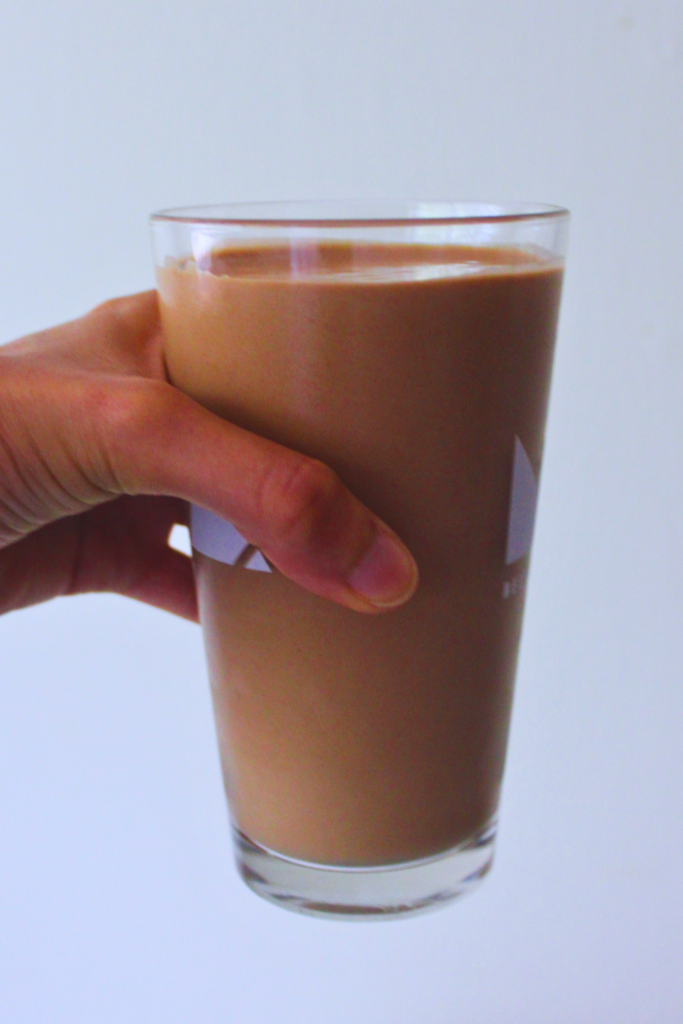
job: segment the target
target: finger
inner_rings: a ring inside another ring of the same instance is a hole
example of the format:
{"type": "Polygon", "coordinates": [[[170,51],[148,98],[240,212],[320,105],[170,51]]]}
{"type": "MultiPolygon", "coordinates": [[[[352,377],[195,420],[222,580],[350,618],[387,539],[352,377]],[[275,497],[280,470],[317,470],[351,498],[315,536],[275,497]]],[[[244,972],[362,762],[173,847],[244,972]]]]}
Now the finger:
{"type": "Polygon", "coordinates": [[[348,491],[339,478],[325,465],[225,422],[170,386],[158,381],[135,379],[117,394],[107,392],[108,415],[104,418],[102,444],[115,485],[123,493],[170,494],[194,502],[228,520],[285,575],[315,593],[361,611],[383,611],[405,603],[416,589],[419,574],[413,558],[396,535],[348,491]]]}
{"type": "Polygon", "coordinates": [[[199,621],[196,591],[191,558],[169,548],[161,552],[153,559],[147,559],[137,566],[131,565],[127,583],[106,587],[114,592],[136,599],[194,622],[199,621]]]}
{"type": "Polygon", "coordinates": [[[70,572],[70,579],[65,593],[70,594],[103,591],[109,591],[133,597],[196,621],[197,607],[191,560],[168,547],[168,540],[173,524],[187,522],[187,502],[172,497],[126,496],[99,506],[73,520],[79,527],[79,541],[70,572]]]}
{"type": "Polygon", "coordinates": [[[167,544],[174,525],[189,526],[189,507],[187,502],[179,498],[139,495],[134,497],[125,496],[106,503],[88,512],[88,521],[91,530],[95,529],[112,544],[117,536],[128,542],[133,536],[152,548],[163,549],[167,544]]]}
{"type": "Polygon", "coordinates": [[[167,547],[166,540],[172,524],[186,521],[186,503],[165,498],[125,498],[99,507],[86,514],[65,518],[35,531],[24,538],[0,550],[0,614],[39,603],[55,597],[108,591],[136,598],[194,621],[198,621],[196,594],[191,559],[167,547]]]}
{"type": "Polygon", "coordinates": [[[0,550],[0,614],[37,604],[65,593],[72,576],[74,563],[79,545],[79,528],[76,518],[70,517],[49,525],[0,550]]]}

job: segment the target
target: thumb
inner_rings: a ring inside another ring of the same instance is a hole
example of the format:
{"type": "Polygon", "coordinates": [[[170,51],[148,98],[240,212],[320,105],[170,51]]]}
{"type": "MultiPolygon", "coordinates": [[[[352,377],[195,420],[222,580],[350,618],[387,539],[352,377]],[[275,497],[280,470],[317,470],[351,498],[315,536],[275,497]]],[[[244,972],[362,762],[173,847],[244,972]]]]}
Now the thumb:
{"type": "Polygon", "coordinates": [[[344,487],[338,476],[326,465],[226,422],[163,381],[130,377],[104,420],[106,425],[101,440],[117,490],[123,493],[168,494],[191,501],[229,521],[285,575],[312,592],[359,611],[372,612],[398,607],[410,598],[416,589],[419,575],[415,561],[395,534],[344,487]]]}

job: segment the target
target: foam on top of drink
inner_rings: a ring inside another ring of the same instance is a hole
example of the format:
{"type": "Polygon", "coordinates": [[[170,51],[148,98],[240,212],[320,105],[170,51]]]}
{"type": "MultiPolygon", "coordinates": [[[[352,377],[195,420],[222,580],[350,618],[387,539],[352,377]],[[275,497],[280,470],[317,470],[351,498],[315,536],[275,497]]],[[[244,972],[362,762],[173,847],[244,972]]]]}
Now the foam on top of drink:
{"type": "Polygon", "coordinates": [[[323,279],[327,282],[406,282],[458,277],[546,270],[558,264],[556,260],[544,250],[529,248],[442,245],[411,243],[360,243],[301,241],[294,240],[288,243],[261,241],[249,244],[242,243],[209,250],[191,257],[168,261],[168,268],[193,273],[204,273],[241,280],[306,281],[323,279]]]}

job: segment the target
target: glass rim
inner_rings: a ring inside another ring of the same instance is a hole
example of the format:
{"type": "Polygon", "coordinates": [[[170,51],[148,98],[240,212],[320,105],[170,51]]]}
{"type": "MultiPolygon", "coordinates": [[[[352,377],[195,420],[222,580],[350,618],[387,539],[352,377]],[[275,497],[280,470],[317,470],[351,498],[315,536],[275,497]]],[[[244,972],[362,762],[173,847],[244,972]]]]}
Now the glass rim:
{"type": "Polygon", "coordinates": [[[206,226],[215,225],[321,228],[403,227],[425,225],[499,224],[540,220],[561,220],[569,217],[569,210],[562,206],[527,202],[505,203],[469,201],[411,200],[325,200],[283,201],[272,201],[201,205],[160,210],[150,215],[150,222],[206,226]]]}

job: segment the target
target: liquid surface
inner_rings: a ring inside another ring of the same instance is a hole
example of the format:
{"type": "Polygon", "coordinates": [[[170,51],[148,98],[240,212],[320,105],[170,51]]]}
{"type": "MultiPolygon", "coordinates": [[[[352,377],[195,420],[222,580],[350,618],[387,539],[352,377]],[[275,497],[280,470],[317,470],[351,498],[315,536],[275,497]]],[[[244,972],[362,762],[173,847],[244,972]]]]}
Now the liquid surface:
{"type": "Polygon", "coordinates": [[[297,859],[329,864],[376,865],[427,857],[460,844],[496,813],[503,769],[528,557],[506,566],[506,546],[516,437],[538,477],[562,271],[558,264],[521,250],[412,245],[306,245],[294,250],[264,243],[211,253],[204,260],[170,263],[158,271],[167,365],[172,382],[209,408],[237,424],[328,462],[352,490],[405,540],[421,567],[421,587],[406,607],[369,618],[314,597],[279,574],[256,573],[196,554],[197,577],[219,740],[232,816],[238,827],[257,843],[297,859]]]}

